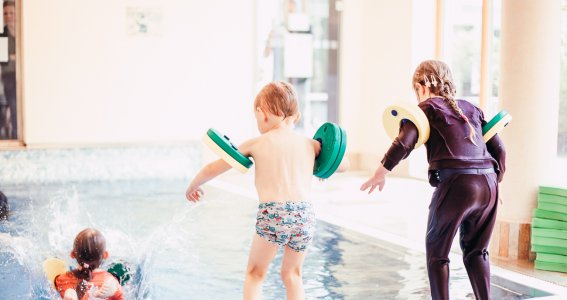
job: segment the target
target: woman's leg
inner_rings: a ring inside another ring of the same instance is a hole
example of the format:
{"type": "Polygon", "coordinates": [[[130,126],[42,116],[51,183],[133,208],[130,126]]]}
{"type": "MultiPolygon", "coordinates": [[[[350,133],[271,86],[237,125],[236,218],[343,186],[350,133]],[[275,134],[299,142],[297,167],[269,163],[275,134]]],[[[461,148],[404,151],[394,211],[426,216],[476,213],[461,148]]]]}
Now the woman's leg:
{"type": "Polygon", "coordinates": [[[306,251],[302,251],[300,252],[293,250],[289,247],[285,247],[282,263],[281,270],[281,277],[284,284],[286,288],[287,300],[301,300],[305,298],[303,285],[302,278],[302,266],[306,255],[306,251]]]}
{"type": "Polygon", "coordinates": [[[427,268],[431,291],[432,300],[442,300],[449,299],[449,254],[453,240],[457,232],[465,213],[467,212],[470,206],[466,178],[462,178],[466,175],[456,175],[440,183],[433,195],[429,211],[426,239],[426,246],[427,268]]]}
{"type": "Polygon", "coordinates": [[[261,299],[262,289],[262,283],[268,270],[270,264],[279,250],[277,245],[269,242],[255,233],[254,235],[250,252],[244,285],[244,300],[261,299]]]}
{"type": "Polygon", "coordinates": [[[460,245],[463,253],[463,261],[469,277],[474,292],[477,299],[490,299],[490,264],[488,254],[488,250],[490,239],[492,233],[496,218],[498,196],[496,178],[495,173],[490,175],[478,176],[471,184],[476,184],[481,192],[477,193],[477,212],[468,217],[463,223],[461,227],[460,245]]]}

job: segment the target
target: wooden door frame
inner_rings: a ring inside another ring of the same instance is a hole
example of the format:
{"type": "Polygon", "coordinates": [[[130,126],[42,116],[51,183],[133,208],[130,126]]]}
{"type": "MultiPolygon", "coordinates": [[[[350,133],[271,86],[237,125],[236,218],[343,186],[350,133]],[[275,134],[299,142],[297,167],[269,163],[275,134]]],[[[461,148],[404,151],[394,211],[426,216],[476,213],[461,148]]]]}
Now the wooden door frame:
{"type": "Polygon", "coordinates": [[[14,0],[16,9],[15,13],[16,15],[16,81],[16,91],[17,125],[17,138],[13,140],[0,140],[0,149],[13,148],[20,148],[25,147],[24,131],[23,129],[24,125],[23,118],[24,101],[23,84],[23,78],[22,74],[23,66],[23,55],[22,38],[23,34],[22,21],[22,15],[23,8],[22,6],[23,0],[14,0]]]}

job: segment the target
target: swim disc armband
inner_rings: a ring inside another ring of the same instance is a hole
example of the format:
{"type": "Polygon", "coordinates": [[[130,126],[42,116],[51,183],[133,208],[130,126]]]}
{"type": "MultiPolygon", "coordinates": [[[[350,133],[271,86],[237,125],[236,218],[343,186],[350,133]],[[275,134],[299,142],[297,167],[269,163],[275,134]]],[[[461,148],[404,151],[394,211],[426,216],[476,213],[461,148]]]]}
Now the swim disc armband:
{"type": "Polygon", "coordinates": [[[65,273],[70,270],[69,269],[65,261],[61,259],[57,258],[49,258],[45,260],[44,259],[42,266],[44,273],[50,284],[54,286],[55,285],[54,281],[57,276],[65,273]]]}
{"type": "Polygon", "coordinates": [[[236,147],[230,141],[228,137],[222,134],[216,130],[211,128],[207,132],[203,138],[203,142],[221,158],[235,169],[242,173],[245,173],[249,170],[253,163],[249,158],[240,153],[236,147]]]}
{"type": "Polygon", "coordinates": [[[383,125],[388,136],[393,140],[399,135],[400,128],[403,123],[409,121],[415,125],[418,131],[418,139],[415,145],[414,150],[429,140],[430,128],[428,120],[425,114],[419,107],[420,106],[403,103],[404,104],[392,105],[386,108],[383,114],[383,125]]]}
{"type": "Polygon", "coordinates": [[[503,130],[506,125],[512,120],[512,116],[506,111],[502,110],[489,121],[483,128],[483,138],[485,143],[489,141],[492,137],[503,130]]]}
{"type": "Polygon", "coordinates": [[[131,275],[132,271],[131,271],[129,266],[124,262],[114,262],[108,267],[107,271],[115,277],[121,285],[123,285],[128,282],[131,278],[131,275]]]}
{"type": "MultiPolygon", "coordinates": [[[[405,122],[410,121],[415,125],[418,131],[418,140],[414,148],[417,148],[428,141],[430,130],[429,123],[425,114],[417,105],[401,104],[388,106],[383,113],[383,125],[388,135],[391,139],[395,139],[399,133],[401,125],[405,122]]],[[[482,128],[483,135],[483,139],[485,143],[502,130],[512,120],[512,116],[503,109],[482,128]]]]}
{"type": "MultiPolygon", "coordinates": [[[[337,170],[344,156],[346,149],[346,131],[333,123],[327,122],[321,126],[315,134],[313,138],[321,144],[321,150],[315,161],[313,174],[320,178],[328,178],[337,170]]],[[[211,128],[203,138],[203,142],[222,159],[234,168],[242,173],[247,172],[253,163],[249,158],[240,153],[236,147],[230,142],[228,138],[217,131],[211,128]]]]}
{"type": "Polygon", "coordinates": [[[346,149],[346,131],[339,126],[330,122],[325,123],[318,129],[313,138],[321,144],[321,149],[319,155],[316,157],[313,174],[317,177],[325,179],[331,176],[338,168],[344,156],[346,149]]]}
{"type": "MultiPolygon", "coordinates": [[[[56,288],[54,280],[58,276],[64,274],[70,270],[65,261],[61,259],[57,258],[49,258],[44,260],[42,265],[44,273],[46,277],[53,287],[56,288]]],[[[107,271],[115,277],[121,285],[126,284],[131,278],[131,272],[130,268],[126,263],[122,262],[115,262],[110,265],[107,271]]]]}

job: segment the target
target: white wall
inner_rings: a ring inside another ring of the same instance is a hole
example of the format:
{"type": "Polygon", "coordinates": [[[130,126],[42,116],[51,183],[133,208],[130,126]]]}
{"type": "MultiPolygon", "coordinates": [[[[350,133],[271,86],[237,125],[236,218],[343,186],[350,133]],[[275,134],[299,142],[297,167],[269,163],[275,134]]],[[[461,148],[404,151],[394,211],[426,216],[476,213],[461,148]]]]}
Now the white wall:
{"type": "MultiPolygon", "coordinates": [[[[207,128],[214,127],[228,134],[237,142],[256,133],[251,106],[255,92],[255,0],[230,1],[226,0],[197,1],[185,0],[151,1],[147,0],[80,2],[69,0],[54,0],[46,2],[23,3],[23,33],[24,131],[26,144],[33,146],[182,142],[200,139],[207,128]],[[160,36],[141,37],[128,35],[126,28],[126,10],[132,7],[151,7],[162,11],[163,30],[160,36]]],[[[340,121],[349,134],[348,152],[362,157],[363,167],[374,169],[391,142],[382,128],[382,111],[391,103],[415,100],[410,83],[412,72],[419,61],[431,57],[433,46],[433,14],[414,0],[392,2],[385,0],[344,0],[341,29],[340,70],[340,121]]],[[[423,156],[417,153],[409,159],[423,164],[423,156]]],[[[405,169],[404,162],[397,170],[405,169]]]]}
{"type": "Polygon", "coordinates": [[[23,60],[25,142],[30,146],[135,143],[178,142],[199,139],[210,126],[237,136],[249,136],[253,129],[252,100],[254,93],[254,0],[227,1],[223,0],[116,1],[110,0],[89,1],[52,0],[29,3],[22,0],[23,60]],[[126,29],[126,10],[130,7],[154,7],[162,12],[162,33],[158,36],[129,36],[126,29]]]}
{"type": "Polygon", "coordinates": [[[502,4],[502,25],[500,95],[501,104],[514,118],[502,133],[502,137],[506,146],[506,172],[500,189],[504,207],[499,210],[499,219],[510,222],[530,223],[534,209],[537,204],[537,194],[539,185],[554,184],[565,187],[565,171],[560,170],[562,166],[557,163],[558,109],[559,103],[561,42],[561,1],[524,1],[504,0],[502,4]]]}
{"type": "MultiPolygon", "coordinates": [[[[419,59],[431,58],[433,43],[421,43],[424,36],[432,35],[431,23],[425,23],[419,38],[413,35],[416,27],[412,18],[414,13],[413,0],[406,0],[393,2],[385,0],[345,0],[342,15],[340,62],[340,121],[349,134],[348,152],[359,154],[360,166],[365,169],[374,169],[391,143],[382,126],[382,112],[389,105],[401,102],[412,102],[417,104],[411,85],[411,77],[419,59]]],[[[425,14],[431,16],[431,12],[421,12],[425,14]]],[[[403,163],[398,169],[403,169],[403,163]]]]}

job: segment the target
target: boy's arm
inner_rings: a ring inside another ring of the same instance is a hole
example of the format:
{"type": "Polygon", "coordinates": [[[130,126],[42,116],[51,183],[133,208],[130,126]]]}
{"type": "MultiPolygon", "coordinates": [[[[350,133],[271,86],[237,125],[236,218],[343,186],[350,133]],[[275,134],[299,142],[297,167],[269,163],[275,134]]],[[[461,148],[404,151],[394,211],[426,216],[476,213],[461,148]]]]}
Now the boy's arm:
{"type": "Polygon", "coordinates": [[[253,157],[252,149],[254,145],[258,138],[255,138],[248,140],[238,146],[238,151],[243,155],[247,157],[253,157]]]}
{"type": "MultiPolygon", "coordinates": [[[[187,189],[186,194],[186,198],[190,201],[194,202],[198,201],[204,192],[203,191],[200,186],[205,183],[219,175],[231,169],[230,165],[221,159],[219,159],[208,164],[201,169],[194,178],[187,189]]],[[[238,147],[238,151],[245,156],[248,157],[252,156],[252,147],[256,139],[252,139],[245,142],[238,147]]]]}
{"type": "Polygon", "coordinates": [[[197,174],[192,181],[187,189],[186,194],[186,198],[190,201],[194,202],[198,201],[203,193],[203,191],[200,186],[205,183],[219,175],[229,170],[231,167],[230,165],[221,159],[219,159],[204,166],[197,174]]]}
{"type": "MultiPolygon", "coordinates": [[[[350,161],[346,155],[344,155],[342,160],[337,169],[335,172],[343,172],[347,171],[350,167],[350,161]]],[[[311,138],[311,142],[314,148],[315,153],[315,157],[317,157],[320,153],[322,148],[320,142],[316,140],[312,139],[311,138]]]]}

